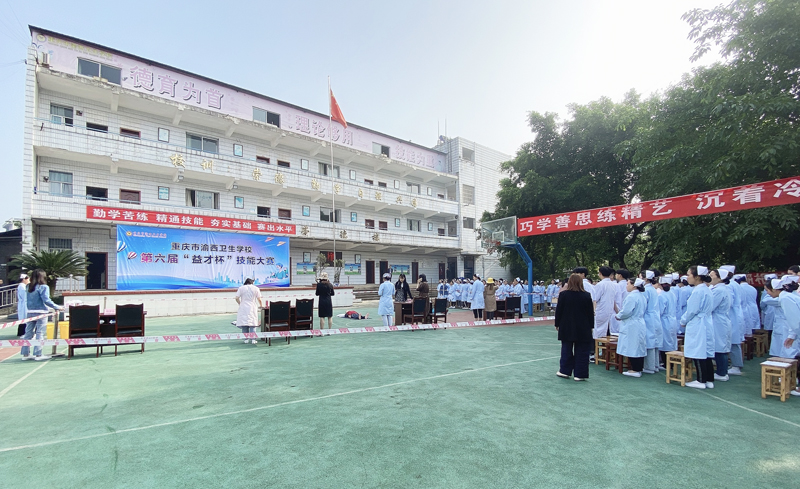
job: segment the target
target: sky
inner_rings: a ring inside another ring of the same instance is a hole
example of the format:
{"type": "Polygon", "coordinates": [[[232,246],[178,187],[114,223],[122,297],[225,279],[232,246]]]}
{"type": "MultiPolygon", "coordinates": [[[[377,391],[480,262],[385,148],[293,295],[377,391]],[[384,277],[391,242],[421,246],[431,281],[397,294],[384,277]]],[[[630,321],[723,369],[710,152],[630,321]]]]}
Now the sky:
{"type": "Polygon", "coordinates": [[[618,101],[632,88],[645,96],[668,88],[693,68],[719,60],[712,54],[692,64],[693,42],[688,39],[689,27],[680,16],[693,8],[713,8],[723,0],[674,0],[664,1],[620,0],[473,0],[263,1],[257,2],[196,0],[188,3],[141,0],[131,3],[0,0],[0,94],[3,110],[0,119],[0,169],[4,178],[0,198],[0,222],[22,215],[22,175],[25,55],[31,40],[27,25],[38,26],[179,68],[327,114],[327,77],[331,76],[333,91],[348,122],[431,147],[439,135],[460,136],[511,155],[524,143],[534,139],[526,123],[528,112],[555,112],[568,119],[568,104],[584,104],[604,96],[618,101]]]}

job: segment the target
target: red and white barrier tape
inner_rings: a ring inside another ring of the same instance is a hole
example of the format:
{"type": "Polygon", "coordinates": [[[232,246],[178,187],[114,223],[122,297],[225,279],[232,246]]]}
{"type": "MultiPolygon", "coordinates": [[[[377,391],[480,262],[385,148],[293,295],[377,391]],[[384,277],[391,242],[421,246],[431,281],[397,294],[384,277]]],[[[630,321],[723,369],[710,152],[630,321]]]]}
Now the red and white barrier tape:
{"type": "Polygon", "coordinates": [[[29,318],[23,320],[19,320],[12,322],[0,324],[0,329],[2,329],[15,326],[33,321],[46,317],[54,315],[56,313],[46,313],[40,315],[29,318]]]}
{"type": "Polygon", "coordinates": [[[227,333],[196,335],[176,335],[133,337],[116,337],[65,339],[30,340],[0,340],[0,347],[45,346],[73,346],[94,345],[101,346],[134,344],[234,340],[318,336],[329,336],[343,334],[373,333],[393,331],[423,330],[523,323],[553,320],[553,315],[544,317],[532,317],[517,319],[509,319],[486,321],[478,321],[451,323],[441,323],[406,325],[327,329],[249,333],[227,333]]]}

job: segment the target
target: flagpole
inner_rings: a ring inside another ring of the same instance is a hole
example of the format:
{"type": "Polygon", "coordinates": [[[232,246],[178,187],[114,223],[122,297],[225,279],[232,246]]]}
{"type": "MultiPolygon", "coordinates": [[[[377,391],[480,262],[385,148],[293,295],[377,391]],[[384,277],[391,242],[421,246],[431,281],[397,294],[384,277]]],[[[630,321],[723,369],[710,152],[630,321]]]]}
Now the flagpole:
{"type": "Polygon", "coordinates": [[[330,156],[331,157],[330,164],[330,174],[332,186],[331,188],[332,194],[332,210],[333,232],[333,259],[334,271],[336,267],[336,233],[335,210],[335,184],[333,178],[334,159],[332,141],[332,94],[331,89],[330,76],[328,76],[328,88],[329,110],[329,128],[328,132],[329,136],[330,156]]]}

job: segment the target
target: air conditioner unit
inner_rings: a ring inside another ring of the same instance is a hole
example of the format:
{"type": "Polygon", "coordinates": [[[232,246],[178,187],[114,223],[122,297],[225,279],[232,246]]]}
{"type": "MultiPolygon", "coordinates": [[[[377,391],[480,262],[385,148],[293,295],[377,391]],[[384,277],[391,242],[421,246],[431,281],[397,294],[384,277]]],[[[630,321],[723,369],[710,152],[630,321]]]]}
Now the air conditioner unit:
{"type": "Polygon", "coordinates": [[[39,61],[40,65],[47,67],[49,67],[50,61],[50,54],[45,52],[41,52],[40,54],[39,52],[39,61]]]}

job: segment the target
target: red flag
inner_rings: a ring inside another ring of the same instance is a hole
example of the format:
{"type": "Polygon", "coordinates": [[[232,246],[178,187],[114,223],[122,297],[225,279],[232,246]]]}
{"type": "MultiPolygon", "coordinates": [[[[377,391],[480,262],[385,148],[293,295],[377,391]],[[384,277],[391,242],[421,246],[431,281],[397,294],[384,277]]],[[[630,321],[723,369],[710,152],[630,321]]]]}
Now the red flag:
{"type": "Polygon", "coordinates": [[[343,114],[331,90],[330,93],[330,106],[331,116],[332,120],[338,122],[346,128],[347,128],[347,123],[343,114]]]}

